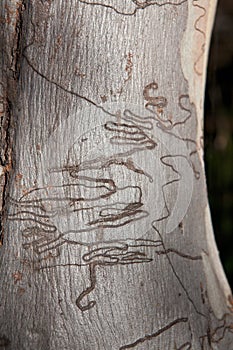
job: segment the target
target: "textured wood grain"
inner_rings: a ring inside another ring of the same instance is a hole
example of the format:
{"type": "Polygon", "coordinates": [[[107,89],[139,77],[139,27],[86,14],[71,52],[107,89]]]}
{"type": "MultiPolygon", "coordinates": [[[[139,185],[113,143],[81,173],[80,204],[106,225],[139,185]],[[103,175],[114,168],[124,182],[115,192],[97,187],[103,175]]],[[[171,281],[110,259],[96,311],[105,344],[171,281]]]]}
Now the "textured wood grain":
{"type": "Polygon", "coordinates": [[[1,4],[3,33],[2,46],[2,100],[5,108],[2,149],[6,159],[3,163],[3,221],[4,243],[1,249],[1,302],[0,347],[13,350],[57,350],[190,349],[233,349],[231,293],[219,260],[211,227],[202,158],[202,121],[205,75],[209,43],[216,2],[179,0],[167,1],[110,0],[30,1],[3,0],[1,4]]]}

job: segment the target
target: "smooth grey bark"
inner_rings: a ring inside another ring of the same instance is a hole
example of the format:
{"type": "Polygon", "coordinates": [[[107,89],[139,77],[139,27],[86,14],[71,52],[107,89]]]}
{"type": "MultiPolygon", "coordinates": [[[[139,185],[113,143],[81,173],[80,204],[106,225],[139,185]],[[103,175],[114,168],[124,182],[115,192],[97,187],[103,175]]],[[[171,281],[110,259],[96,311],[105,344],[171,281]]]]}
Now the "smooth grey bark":
{"type": "Polygon", "coordinates": [[[202,153],[202,113],[207,55],[216,2],[188,0],[159,1],[117,0],[24,1],[3,0],[1,4],[2,48],[1,75],[2,115],[1,172],[3,217],[2,224],[4,243],[1,248],[0,347],[13,350],[60,350],[187,349],[233,349],[231,293],[219,260],[213,236],[207,198],[202,153]]]}

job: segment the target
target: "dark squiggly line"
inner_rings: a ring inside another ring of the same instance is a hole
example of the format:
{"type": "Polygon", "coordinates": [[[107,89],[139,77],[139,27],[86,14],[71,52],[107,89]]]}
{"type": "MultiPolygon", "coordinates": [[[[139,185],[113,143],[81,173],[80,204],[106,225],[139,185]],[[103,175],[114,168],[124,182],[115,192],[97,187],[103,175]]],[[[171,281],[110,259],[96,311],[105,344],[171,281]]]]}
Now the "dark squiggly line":
{"type": "MultiPolygon", "coordinates": [[[[95,185],[96,186],[87,186],[81,183],[82,184],[72,183],[66,184],[53,186],[47,186],[35,188],[31,190],[27,191],[27,193],[21,196],[18,201],[12,199],[19,204],[21,203],[25,203],[28,201],[22,201],[24,197],[26,197],[30,194],[39,191],[43,190],[47,190],[51,187],[51,188],[56,189],[63,188],[61,189],[69,188],[73,186],[80,186],[80,185],[87,188],[105,188],[108,190],[112,189],[113,190],[115,189],[113,181],[108,179],[95,179],[84,176],[79,176],[79,180],[83,180],[89,182],[94,182],[103,184],[99,186],[95,185]],[[105,186],[109,184],[109,187],[105,186]]],[[[63,167],[65,168],[60,170],[56,169],[52,172],[57,172],[63,170],[68,170],[72,171],[74,169],[81,169],[77,166],[78,167],[72,166],[74,167],[63,167]]]]}
{"type": "MultiPolygon", "coordinates": [[[[183,110],[188,113],[187,117],[183,120],[178,122],[172,123],[172,121],[169,121],[171,125],[166,126],[165,127],[164,122],[168,122],[168,120],[162,120],[158,116],[157,121],[158,121],[157,126],[159,128],[164,132],[173,136],[178,139],[187,143],[191,143],[196,147],[189,154],[190,157],[197,153],[197,142],[192,139],[188,138],[184,138],[178,135],[174,132],[172,131],[174,127],[178,126],[183,125],[191,118],[191,111],[190,109],[185,107],[182,101],[184,99],[189,99],[188,95],[183,94],[179,96],[179,107],[183,110]]],[[[200,177],[200,172],[196,170],[196,169],[193,162],[191,162],[193,171],[196,178],[197,179],[201,178],[200,177]]],[[[147,108],[150,112],[154,113],[156,112],[152,110],[147,108]]]]}
{"type": "Polygon", "coordinates": [[[96,263],[92,263],[89,265],[89,269],[91,285],[87,288],[80,294],[76,300],[76,304],[79,309],[83,312],[88,310],[92,308],[96,305],[96,301],[91,301],[87,303],[89,304],[83,305],[82,306],[81,302],[85,296],[92,292],[95,288],[96,284],[96,263]]]}
{"type": "Polygon", "coordinates": [[[143,238],[139,238],[134,240],[136,244],[138,241],[139,245],[133,244],[129,245],[132,247],[154,247],[152,248],[158,247],[162,245],[162,242],[159,240],[152,240],[143,238]]]}
{"type": "MultiPolygon", "coordinates": [[[[190,152],[189,155],[190,157],[196,154],[197,154],[197,145],[196,141],[192,140],[193,139],[185,138],[181,137],[174,133],[169,131],[160,125],[158,124],[157,126],[162,129],[166,133],[171,135],[178,139],[187,143],[191,143],[195,145],[195,149],[190,152]]],[[[194,174],[195,178],[198,179],[200,178],[200,173],[196,168],[192,160],[191,164],[194,174]]],[[[189,162],[188,158],[186,156],[187,161],[189,162]]]]}
{"type": "MultiPolygon", "coordinates": [[[[114,155],[114,157],[109,157],[105,159],[98,158],[94,160],[84,162],[79,166],[76,167],[78,168],[70,173],[72,177],[80,179],[80,175],[78,174],[79,172],[87,169],[89,170],[93,170],[101,168],[107,168],[111,166],[112,165],[119,165],[123,166],[132,171],[139,174],[144,175],[150,179],[152,181],[152,177],[134,164],[133,160],[127,159],[128,160],[121,159],[122,155],[127,156],[128,156],[128,152],[124,152],[126,153],[122,153],[114,155]],[[102,164],[95,167],[95,163],[99,161],[102,164]]],[[[116,188],[114,181],[110,179],[106,179],[106,181],[108,181],[113,184],[114,188],[116,188]]],[[[100,179],[96,179],[97,183],[100,179]]],[[[139,148],[135,148],[138,150],[139,152],[139,148]]]]}
{"type": "Polygon", "coordinates": [[[169,248],[169,249],[162,251],[157,251],[156,254],[161,255],[166,254],[164,255],[171,253],[173,253],[183,258],[191,260],[202,260],[202,257],[200,256],[191,256],[191,255],[180,252],[172,248],[169,248]]]}
{"type": "Polygon", "coordinates": [[[98,224],[99,226],[97,227],[108,228],[114,228],[118,227],[123,226],[122,223],[116,224],[111,224],[108,222],[114,222],[117,220],[128,217],[129,219],[126,221],[124,221],[124,225],[125,225],[133,221],[141,220],[143,218],[148,216],[150,214],[146,211],[140,210],[136,210],[132,211],[128,211],[122,212],[120,214],[116,215],[108,215],[108,217],[107,218],[103,218],[87,222],[89,226],[98,224]],[[141,216],[137,218],[134,216],[138,214],[141,214],[141,216]],[[106,222],[107,222],[107,224],[103,224],[106,222]]]}
{"type": "Polygon", "coordinates": [[[134,10],[134,11],[129,13],[127,12],[122,12],[116,9],[114,6],[108,5],[103,4],[98,2],[90,3],[84,0],[80,0],[78,1],[86,5],[101,6],[112,10],[118,14],[120,15],[129,16],[134,16],[138,10],[143,10],[147,7],[155,5],[159,7],[165,6],[168,5],[179,6],[186,2],[188,0],[180,0],[180,2],[179,3],[170,1],[166,1],[166,2],[161,4],[161,3],[157,1],[153,1],[152,3],[147,3],[147,1],[146,1],[142,4],[141,5],[138,1],[132,0],[131,1],[137,6],[134,10]]]}
{"type": "Polygon", "coordinates": [[[146,110],[154,115],[154,117],[153,119],[159,123],[155,124],[158,125],[162,124],[163,127],[166,128],[172,127],[172,120],[167,118],[166,115],[163,119],[163,110],[158,110],[154,108],[155,106],[151,104],[146,104],[146,110]],[[168,125],[165,125],[166,124],[168,125]]]}
{"type": "Polygon", "coordinates": [[[112,144],[116,144],[120,145],[123,144],[128,145],[132,145],[136,144],[143,145],[142,149],[146,149],[150,150],[155,148],[157,144],[154,140],[153,140],[147,135],[145,133],[139,126],[135,125],[124,124],[112,122],[107,122],[105,125],[105,129],[109,131],[116,132],[119,134],[117,136],[113,136],[109,139],[112,144]]]}
{"type": "Polygon", "coordinates": [[[155,5],[159,7],[165,6],[168,5],[179,6],[188,1],[186,0],[180,0],[180,2],[179,3],[170,1],[166,1],[166,2],[161,4],[160,2],[156,1],[155,1],[152,3],[147,3],[147,1],[144,2],[144,4],[140,4],[138,1],[132,0],[131,1],[137,5],[133,12],[129,13],[125,12],[122,12],[118,10],[113,6],[97,2],[91,3],[86,2],[88,1],[83,0],[79,0],[79,2],[88,5],[99,6],[107,8],[112,10],[118,14],[126,16],[131,16],[135,15],[138,10],[142,10],[146,8],[147,7],[155,5]]]}
{"type": "Polygon", "coordinates": [[[165,332],[174,326],[179,323],[184,323],[188,322],[188,318],[182,317],[184,318],[180,318],[176,319],[170,323],[166,326],[160,329],[156,332],[151,334],[148,334],[143,337],[138,339],[134,342],[130,344],[125,345],[120,347],[119,350],[123,350],[128,349],[135,347],[140,344],[153,339],[154,338],[165,332]]]}
{"type": "MultiPolygon", "coordinates": [[[[193,140],[188,138],[185,138],[181,137],[174,133],[168,131],[163,128],[162,129],[160,125],[157,126],[167,133],[182,141],[189,143],[195,144],[196,147],[197,147],[197,143],[193,140]]],[[[197,170],[196,169],[193,162],[191,162],[191,165],[196,179],[199,179],[200,177],[200,172],[197,170]]],[[[197,148],[194,148],[196,149],[192,151],[189,154],[190,157],[195,154],[197,153],[197,148]]],[[[186,156],[187,161],[189,162],[188,158],[186,156]]]]}
{"type": "Polygon", "coordinates": [[[84,254],[82,258],[86,262],[91,262],[94,258],[94,262],[96,259],[100,259],[100,260],[99,264],[110,265],[120,264],[124,263],[129,260],[131,262],[138,262],[143,261],[145,262],[152,261],[152,259],[146,258],[146,254],[139,251],[135,251],[129,252],[128,249],[132,246],[128,245],[123,246],[125,247],[115,247],[109,246],[111,247],[98,248],[93,250],[89,253],[84,254]]]}
{"type": "Polygon", "coordinates": [[[223,340],[227,333],[228,332],[233,333],[233,324],[232,322],[227,324],[227,317],[231,316],[230,315],[226,313],[227,314],[224,314],[220,320],[217,321],[222,322],[223,322],[223,324],[212,329],[210,328],[212,327],[208,326],[207,333],[199,338],[201,342],[203,349],[205,339],[207,339],[208,343],[211,347],[212,349],[212,344],[217,344],[222,340],[223,340]],[[222,334],[218,336],[217,337],[217,332],[220,330],[222,330],[222,334]]]}
{"type": "Polygon", "coordinates": [[[161,221],[168,218],[170,215],[171,214],[167,204],[167,202],[165,194],[165,188],[170,185],[174,183],[179,182],[181,178],[181,174],[174,168],[172,164],[167,163],[164,159],[178,157],[184,157],[186,160],[186,157],[185,156],[177,155],[168,155],[166,156],[162,156],[160,159],[162,163],[166,166],[171,168],[178,176],[178,178],[172,180],[162,185],[162,190],[163,198],[165,205],[164,209],[166,210],[167,214],[163,216],[162,217],[157,219],[156,221],[161,221]]]}
{"type": "Polygon", "coordinates": [[[172,121],[171,120],[166,118],[164,119],[162,118],[163,114],[163,109],[167,106],[168,102],[166,98],[163,96],[155,96],[158,88],[158,84],[155,82],[149,83],[151,84],[146,85],[143,91],[143,93],[144,99],[148,102],[145,104],[145,108],[154,115],[154,120],[157,121],[163,125],[165,124],[163,123],[168,123],[172,125],[172,121]]]}
{"type": "MultiPolygon", "coordinates": [[[[187,113],[187,117],[183,120],[178,122],[173,123],[171,119],[162,119],[160,114],[163,114],[163,110],[167,105],[167,99],[162,96],[156,97],[155,94],[158,89],[158,85],[156,82],[152,82],[145,87],[143,93],[144,98],[147,102],[145,106],[148,111],[154,114],[154,118],[157,122],[157,127],[161,129],[164,132],[173,136],[178,139],[187,143],[191,143],[196,147],[191,151],[189,155],[190,157],[197,153],[197,145],[196,141],[189,138],[184,138],[172,131],[176,126],[185,125],[187,121],[191,119],[191,110],[185,107],[183,103],[184,98],[189,100],[189,96],[186,94],[179,95],[179,99],[178,104],[181,110],[185,111],[187,113]],[[156,108],[156,110],[150,108],[151,106],[156,108]],[[165,125],[166,122],[169,125],[165,125]]],[[[193,171],[196,179],[200,179],[200,172],[196,170],[193,162],[191,162],[193,171]]]]}
{"type": "Polygon", "coordinates": [[[147,257],[146,254],[141,252],[137,250],[133,251],[129,251],[132,245],[124,244],[121,246],[106,246],[99,248],[93,249],[89,252],[83,255],[82,260],[89,264],[91,286],[86,289],[79,296],[76,301],[76,304],[82,312],[88,310],[93,307],[97,303],[94,301],[90,302],[86,305],[82,307],[80,303],[83,298],[93,291],[96,285],[96,270],[95,270],[97,266],[111,266],[120,264],[121,265],[150,262],[153,260],[147,257]]]}
{"type": "Polygon", "coordinates": [[[158,84],[155,82],[153,82],[149,84],[144,88],[143,93],[144,98],[147,102],[145,106],[146,107],[150,106],[154,106],[158,108],[164,108],[166,107],[168,103],[167,99],[163,96],[154,96],[154,94],[157,90],[158,88],[158,84]],[[151,92],[153,92],[152,96],[151,93],[151,92]]]}
{"type": "MultiPolygon", "coordinates": [[[[186,118],[184,120],[177,122],[173,123],[173,128],[178,125],[184,125],[191,117],[191,111],[190,109],[185,107],[182,101],[184,99],[188,99],[189,101],[189,95],[185,94],[183,94],[179,96],[179,99],[178,104],[181,110],[184,110],[188,114],[186,118]]],[[[169,127],[168,128],[169,130],[169,127]]]]}
{"type": "Polygon", "coordinates": [[[199,4],[200,1],[198,0],[193,0],[192,2],[193,6],[198,8],[202,10],[203,12],[203,14],[198,17],[195,22],[194,26],[195,30],[199,32],[203,37],[204,42],[201,47],[201,52],[194,64],[194,71],[195,71],[197,75],[201,76],[202,74],[202,72],[198,71],[198,70],[197,66],[199,62],[204,55],[205,51],[205,47],[206,35],[204,31],[200,28],[198,23],[202,20],[201,19],[205,17],[207,13],[206,8],[200,5],[199,4]]]}
{"type": "Polygon", "coordinates": [[[132,112],[128,109],[125,109],[123,113],[123,116],[125,117],[121,118],[127,122],[132,122],[134,126],[135,124],[139,126],[140,124],[140,128],[146,130],[153,130],[153,126],[152,121],[154,121],[154,117],[148,116],[150,117],[142,117],[132,112]]]}

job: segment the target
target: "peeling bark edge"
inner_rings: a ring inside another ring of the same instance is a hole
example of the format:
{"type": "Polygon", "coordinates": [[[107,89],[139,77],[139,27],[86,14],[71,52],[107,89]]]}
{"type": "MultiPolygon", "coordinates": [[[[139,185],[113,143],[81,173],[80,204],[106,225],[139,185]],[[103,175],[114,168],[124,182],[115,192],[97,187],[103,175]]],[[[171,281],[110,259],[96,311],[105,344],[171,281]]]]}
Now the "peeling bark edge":
{"type": "Polygon", "coordinates": [[[11,152],[12,149],[10,139],[10,115],[9,110],[7,107],[6,113],[3,120],[4,124],[5,125],[1,125],[1,139],[2,143],[1,148],[1,155],[0,159],[1,167],[1,183],[0,181],[1,186],[0,199],[1,200],[0,205],[0,245],[3,245],[4,229],[5,208],[8,189],[8,185],[11,167],[12,167],[11,152]]]}
{"type": "Polygon", "coordinates": [[[26,1],[24,0],[19,1],[13,0],[3,0],[0,6],[1,14],[0,20],[1,26],[1,44],[0,48],[1,52],[0,73],[0,87],[1,85],[0,100],[1,107],[0,116],[0,135],[1,139],[0,146],[0,247],[3,243],[4,233],[4,225],[9,183],[13,161],[12,161],[15,120],[12,106],[17,94],[17,88],[20,71],[20,66],[22,54],[22,15],[26,7],[26,1]]]}

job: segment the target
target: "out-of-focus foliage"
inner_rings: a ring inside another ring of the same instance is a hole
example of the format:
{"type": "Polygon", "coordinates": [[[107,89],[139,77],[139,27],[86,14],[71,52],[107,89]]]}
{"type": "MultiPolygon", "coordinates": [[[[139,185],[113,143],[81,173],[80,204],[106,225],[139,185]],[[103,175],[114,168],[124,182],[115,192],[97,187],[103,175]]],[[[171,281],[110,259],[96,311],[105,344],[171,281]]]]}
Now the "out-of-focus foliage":
{"type": "Polygon", "coordinates": [[[216,239],[221,259],[231,286],[233,287],[233,161],[233,58],[233,0],[219,0],[210,50],[206,91],[205,116],[205,152],[206,170],[208,190],[213,223],[216,239]]]}

